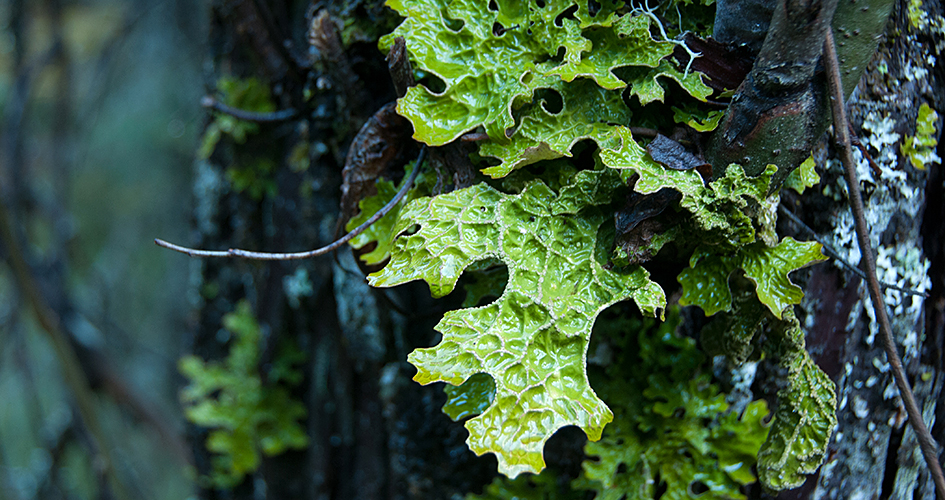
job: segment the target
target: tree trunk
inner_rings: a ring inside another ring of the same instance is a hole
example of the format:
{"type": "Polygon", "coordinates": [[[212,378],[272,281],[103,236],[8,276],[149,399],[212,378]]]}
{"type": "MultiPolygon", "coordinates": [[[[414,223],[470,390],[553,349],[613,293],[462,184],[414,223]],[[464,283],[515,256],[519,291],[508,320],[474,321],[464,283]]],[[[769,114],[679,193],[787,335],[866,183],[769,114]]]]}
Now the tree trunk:
{"type": "MultiPolygon", "coordinates": [[[[887,290],[885,296],[900,354],[928,425],[939,444],[945,437],[943,397],[943,302],[945,287],[943,243],[943,179],[941,165],[929,165],[927,170],[915,169],[898,150],[902,139],[915,135],[917,114],[922,103],[942,110],[943,70],[928,56],[936,45],[941,46],[942,34],[929,24],[912,26],[906,5],[898,2],[879,48],[847,105],[852,126],[879,166],[874,169],[859,155],[858,171],[881,280],[930,293],[928,300],[887,290]]],[[[799,491],[784,494],[784,498],[846,498],[935,499],[935,493],[913,431],[908,424],[884,353],[865,283],[838,265],[813,267],[807,287],[807,295],[800,309],[807,311],[808,346],[818,363],[838,385],[839,427],[830,444],[827,462],[799,491]]],[[[833,156],[821,155],[827,161],[819,191],[786,201],[852,264],[859,261],[840,163],[833,156]]],[[[941,2],[924,2],[930,20],[942,14],[941,2]]],[[[843,44],[858,33],[836,32],[836,43],[843,44]]],[[[940,142],[937,154],[944,152],[940,142]]]]}
{"type": "MultiPolygon", "coordinates": [[[[280,341],[292,338],[307,354],[303,381],[292,394],[307,407],[308,448],[263,458],[262,466],[231,491],[202,486],[201,498],[427,499],[454,498],[480,490],[496,473],[494,457],[476,458],[465,446],[466,431],[440,411],[445,398],[440,388],[419,386],[410,379],[415,371],[405,360],[411,350],[436,344],[433,325],[456,298],[433,301],[422,283],[387,291],[369,288],[346,247],[330,257],[288,262],[260,262],[222,259],[196,261],[194,282],[201,298],[191,351],[205,360],[223,359],[228,353],[228,336],[221,334],[221,319],[247,298],[264,330],[259,376],[265,382],[280,341]]],[[[195,247],[212,249],[240,248],[283,253],[319,247],[335,239],[343,161],[349,144],[363,122],[396,95],[375,37],[392,29],[397,17],[378,0],[338,0],[334,2],[215,0],[213,4],[208,89],[224,76],[261,79],[270,90],[277,109],[297,109],[296,119],[263,124],[241,144],[225,136],[207,159],[195,165],[195,247]],[[272,169],[257,169],[251,182],[264,183],[259,196],[233,188],[234,171],[256,168],[261,159],[272,163],[272,169]],[[338,30],[316,33],[321,41],[310,47],[308,30],[322,8],[327,9],[338,30]]],[[[861,164],[859,169],[884,281],[902,281],[902,286],[931,288],[926,301],[887,292],[899,346],[920,402],[939,443],[945,438],[942,359],[945,336],[945,190],[941,165],[920,172],[901,160],[893,133],[913,136],[920,102],[942,110],[942,69],[929,58],[930,42],[941,44],[941,32],[910,27],[907,13],[897,7],[887,35],[848,106],[855,129],[879,164],[879,172],[861,164]]],[[[906,425],[876,332],[865,284],[839,266],[821,265],[810,270],[805,304],[808,345],[818,363],[838,384],[840,427],[831,442],[826,464],[801,489],[780,494],[779,498],[935,498],[913,433],[906,425]]],[[[859,261],[840,168],[824,148],[818,157],[824,181],[811,193],[785,199],[788,205],[853,262],[859,261]]],[[[582,437],[566,433],[549,444],[545,457],[577,468],[582,437]]],[[[208,430],[191,424],[189,431],[199,474],[210,475],[212,454],[205,449],[208,430]]],[[[925,2],[925,8],[941,14],[941,3],[925,2]]],[[[797,230],[784,220],[781,230],[789,234],[797,230]]],[[[751,498],[766,498],[756,487],[751,498]]]]}
{"type": "MultiPolygon", "coordinates": [[[[289,262],[203,260],[196,263],[196,284],[200,291],[199,320],[190,351],[205,360],[223,359],[227,352],[227,339],[220,335],[222,316],[234,310],[238,301],[248,299],[265,331],[260,370],[264,381],[279,340],[291,337],[308,355],[304,381],[293,395],[306,405],[309,448],[264,459],[261,468],[232,491],[232,498],[257,498],[262,491],[270,498],[350,499],[445,498],[478,489],[495,474],[495,459],[478,459],[465,447],[465,430],[439,411],[445,399],[441,390],[412,383],[413,368],[406,363],[406,354],[435,341],[432,327],[445,309],[421,286],[386,292],[369,288],[346,246],[332,256],[289,262]]],[[[319,247],[334,240],[343,162],[349,144],[363,121],[396,96],[383,57],[376,46],[377,29],[392,28],[396,16],[379,1],[337,1],[324,6],[338,27],[349,25],[343,44],[338,32],[326,33],[331,46],[309,50],[306,33],[322,5],[313,8],[301,1],[220,0],[213,3],[210,56],[213,63],[207,84],[212,88],[219,77],[257,78],[267,83],[278,109],[294,108],[301,112],[299,119],[263,125],[241,145],[224,137],[207,160],[198,162],[195,183],[197,245],[202,248],[241,248],[270,251],[296,251],[319,247]],[[264,159],[272,161],[271,179],[255,179],[274,182],[275,191],[258,199],[233,189],[227,173],[264,159]],[[289,153],[307,150],[307,167],[301,169],[289,153]]],[[[189,434],[201,476],[211,473],[211,455],[206,448],[207,430],[191,425],[189,434]]],[[[230,498],[229,493],[205,486],[202,498],[230,498]]]]}

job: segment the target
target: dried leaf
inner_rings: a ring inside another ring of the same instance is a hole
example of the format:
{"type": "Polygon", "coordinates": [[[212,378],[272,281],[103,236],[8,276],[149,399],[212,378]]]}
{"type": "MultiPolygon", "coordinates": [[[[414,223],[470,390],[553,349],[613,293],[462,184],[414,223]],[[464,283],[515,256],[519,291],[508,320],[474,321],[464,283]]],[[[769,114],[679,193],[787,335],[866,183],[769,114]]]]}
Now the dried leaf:
{"type": "Polygon", "coordinates": [[[646,148],[647,152],[653,160],[666,168],[674,170],[690,170],[709,165],[706,161],[690,152],[680,143],[661,134],[657,134],[656,138],[649,143],[646,148]]]}

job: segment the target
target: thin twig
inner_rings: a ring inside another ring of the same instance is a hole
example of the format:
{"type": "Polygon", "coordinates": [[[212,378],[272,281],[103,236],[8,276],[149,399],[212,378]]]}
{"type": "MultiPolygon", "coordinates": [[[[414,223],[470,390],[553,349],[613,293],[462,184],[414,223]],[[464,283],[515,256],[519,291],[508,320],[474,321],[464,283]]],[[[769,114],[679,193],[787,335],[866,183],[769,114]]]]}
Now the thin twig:
{"type": "Polygon", "coordinates": [[[876,163],[872,157],[869,153],[866,147],[855,135],[852,128],[852,125],[849,126],[850,132],[852,145],[858,148],[863,156],[866,158],[869,164],[874,175],[879,176],[882,174],[882,170],[876,163]]]}
{"type": "Polygon", "coordinates": [[[260,123],[275,123],[289,120],[295,117],[299,114],[298,110],[293,108],[271,112],[256,112],[244,110],[232,107],[221,102],[212,96],[207,95],[202,98],[201,103],[202,106],[232,116],[241,120],[260,123]]]}
{"type": "Polygon", "coordinates": [[[684,78],[688,76],[692,62],[697,58],[702,56],[702,54],[694,51],[687,46],[684,40],[677,40],[669,38],[664,29],[662,22],[655,14],[655,10],[659,5],[651,9],[648,4],[648,0],[644,0],[644,5],[641,7],[634,7],[630,13],[646,15],[657,27],[662,35],[663,41],[675,44],[681,46],[687,53],[690,57],[684,72],[684,78]]]}
{"type": "Polygon", "coordinates": [[[236,257],[256,260],[279,261],[304,259],[323,255],[335,250],[363,232],[387,214],[400,202],[412,186],[426,157],[427,147],[423,146],[415,164],[413,171],[395,196],[383,207],[364,223],[334,242],[326,246],[310,251],[294,253],[276,253],[256,252],[239,249],[231,249],[224,251],[211,251],[194,249],[173,244],[160,239],[154,239],[156,245],[186,254],[192,257],[236,257]]]}
{"type": "MultiPolygon", "coordinates": [[[[829,257],[834,259],[853,272],[862,279],[867,280],[867,275],[860,269],[849,262],[842,258],[838,251],[817,236],[816,232],[782,204],[779,207],[779,211],[786,216],[795,224],[800,228],[812,235],[815,241],[822,245],[829,257]]],[[[930,297],[928,293],[901,287],[880,281],[880,286],[885,289],[892,289],[909,295],[920,296],[926,298],[930,297]]]]}
{"type": "Polygon", "coordinates": [[[824,48],[832,108],[835,137],[840,146],[840,155],[845,171],[851,207],[854,215],[855,227],[867,278],[868,289],[879,324],[888,361],[896,382],[911,425],[915,432],[940,499],[945,500],[945,480],[937,455],[938,446],[925,423],[903,369],[902,362],[898,354],[886,309],[876,274],[876,269],[858,181],[852,155],[852,148],[845,109],[839,69],[834,41],[831,30],[826,30],[827,35],[824,48]]]}

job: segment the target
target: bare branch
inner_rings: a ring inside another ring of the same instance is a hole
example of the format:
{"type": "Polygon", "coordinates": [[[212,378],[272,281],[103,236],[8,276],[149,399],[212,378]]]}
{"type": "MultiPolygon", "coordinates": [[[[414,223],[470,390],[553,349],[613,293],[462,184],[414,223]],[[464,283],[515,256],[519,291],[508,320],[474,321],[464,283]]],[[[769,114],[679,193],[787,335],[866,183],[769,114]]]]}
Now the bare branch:
{"type": "Polygon", "coordinates": [[[277,253],[257,252],[239,249],[230,249],[226,251],[211,251],[194,249],[173,244],[160,239],[154,239],[156,245],[186,254],[192,257],[236,257],[257,260],[277,261],[298,260],[319,256],[332,252],[363,232],[387,214],[400,202],[412,186],[421,168],[427,153],[427,147],[423,146],[410,175],[398,192],[388,203],[364,223],[334,242],[326,246],[310,251],[294,253],[277,253]]]}
{"type": "Polygon", "coordinates": [[[293,108],[271,112],[258,112],[248,111],[232,107],[221,102],[212,96],[203,96],[201,103],[202,106],[234,117],[241,120],[260,123],[275,123],[289,120],[299,115],[299,111],[293,108]]]}

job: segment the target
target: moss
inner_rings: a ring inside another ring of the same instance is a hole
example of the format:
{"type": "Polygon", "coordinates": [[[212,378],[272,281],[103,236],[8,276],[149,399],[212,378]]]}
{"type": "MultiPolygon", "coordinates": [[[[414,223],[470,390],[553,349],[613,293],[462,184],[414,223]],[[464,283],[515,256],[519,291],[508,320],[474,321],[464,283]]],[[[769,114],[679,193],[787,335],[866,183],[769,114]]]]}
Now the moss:
{"type": "Polygon", "coordinates": [[[258,468],[262,455],[273,456],[290,449],[302,449],[308,446],[308,438],[300,422],[306,415],[305,405],[291,398],[290,389],[301,381],[302,375],[297,366],[304,361],[305,355],[293,346],[286,344],[279,350],[264,384],[259,373],[261,329],[252,313],[248,302],[242,300],[235,311],[223,316],[224,332],[231,336],[229,353],[222,362],[206,362],[194,356],[183,357],[179,363],[180,372],[191,382],[180,394],[187,419],[195,424],[209,429],[206,446],[214,455],[210,475],[199,479],[204,485],[219,488],[232,488],[241,482],[245,476],[258,468]]]}
{"type": "MultiPolygon", "coordinates": [[[[276,109],[268,86],[263,82],[255,78],[241,79],[230,77],[222,77],[217,84],[217,91],[220,95],[219,100],[229,106],[242,110],[254,112],[272,112],[276,109]]],[[[197,154],[199,161],[209,158],[224,135],[231,137],[236,144],[244,144],[248,136],[259,132],[259,124],[241,120],[230,115],[219,112],[213,112],[214,119],[206,128],[197,154]]]]}

